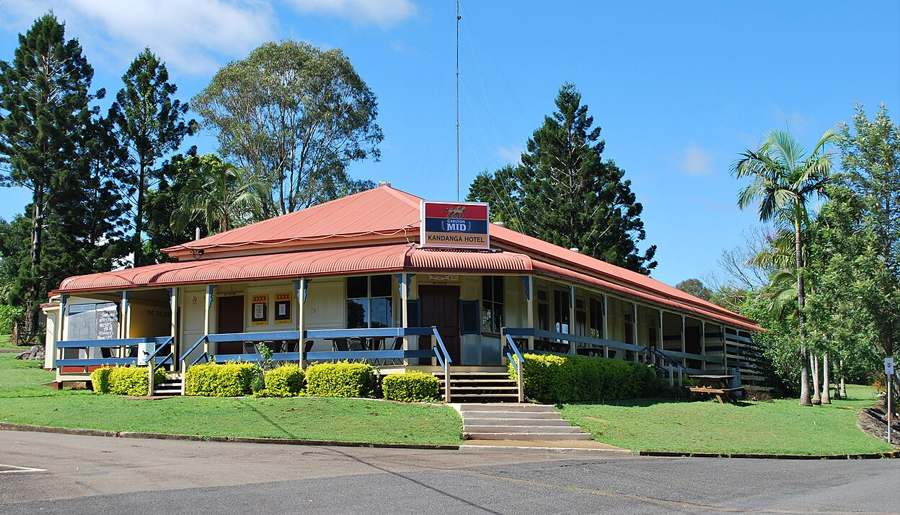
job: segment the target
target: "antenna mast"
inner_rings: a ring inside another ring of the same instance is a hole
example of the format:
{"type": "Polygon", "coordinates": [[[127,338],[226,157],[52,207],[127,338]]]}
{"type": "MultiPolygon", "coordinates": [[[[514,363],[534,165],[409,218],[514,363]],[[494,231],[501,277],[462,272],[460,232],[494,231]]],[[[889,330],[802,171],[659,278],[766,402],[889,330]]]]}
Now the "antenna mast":
{"type": "Polygon", "coordinates": [[[461,18],[460,14],[460,0],[457,0],[456,5],[457,10],[456,25],[456,155],[457,189],[457,203],[460,198],[460,138],[459,107],[459,23],[461,18]]]}

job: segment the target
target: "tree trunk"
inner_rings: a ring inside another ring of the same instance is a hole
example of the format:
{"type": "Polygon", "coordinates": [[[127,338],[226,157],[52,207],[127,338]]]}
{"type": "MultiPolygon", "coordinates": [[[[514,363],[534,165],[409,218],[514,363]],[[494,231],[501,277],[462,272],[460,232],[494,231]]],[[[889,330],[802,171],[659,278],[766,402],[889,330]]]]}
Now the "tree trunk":
{"type": "Polygon", "coordinates": [[[30,274],[25,301],[25,323],[26,341],[33,341],[38,329],[39,318],[37,313],[37,309],[40,303],[40,298],[43,292],[38,291],[38,281],[42,252],[43,221],[44,215],[43,207],[45,191],[42,185],[35,184],[33,195],[33,208],[31,234],[30,270],[30,274]]]}
{"type": "Polygon", "coordinates": [[[840,360],[839,364],[840,368],[840,386],[839,390],[841,398],[845,399],[847,398],[845,378],[843,360],[840,360]]]}
{"type": "Polygon", "coordinates": [[[813,397],[811,401],[813,405],[821,405],[819,373],[820,368],[819,364],[820,364],[818,356],[813,353],[810,354],[812,369],[813,397]]]}
{"type": "Polygon", "coordinates": [[[133,267],[138,267],[143,264],[142,241],[141,235],[143,228],[143,214],[144,194],[146,175],[146,168],[143,156],[139,156],[139,176],[138,193],[135,226],[135,233],[133,237],[133,267]]]}
{"type": "Polygon", "coordinates": [[[805,297],[803,272],[802,242],[799,206],[795,206],[795,257],[798,288],[797,297],[798,301],[799,329],[801,362],[800,395],[799,404],[804,406],[811,405],[809,386],[809,359],[806,345],[805,322],[804,305],[805,307],[805,297]]]}
{"type": "Polygon", "coordinates": [[[830,382],[829,365],[828,352],[825,352],[823,356],[822,373],[823,381],[821,399],[821,404],[831,404],[830,391],[830,382]]]}

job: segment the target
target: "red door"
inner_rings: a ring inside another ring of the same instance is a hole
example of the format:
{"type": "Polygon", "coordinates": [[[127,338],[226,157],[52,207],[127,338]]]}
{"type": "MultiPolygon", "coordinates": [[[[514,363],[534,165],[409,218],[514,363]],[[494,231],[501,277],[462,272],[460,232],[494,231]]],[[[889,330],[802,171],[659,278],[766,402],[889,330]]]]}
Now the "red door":
{"type": "Polygon", "coordinates": [[[422,325],[427,327],[432,326],[436,327],[445,345],[454,365],[461,364],[459,325],[459,308],[460,288],[456,286],[428,286],[424,285],[419,287],[419,294],[421,301],[422,325]]]}
{"type": "MultiPolygon", "coordinates": [[[[244,300],[243,296],[230,296],[226,297],[218,297],[217,334],[232,333],[239,333],[244,332],[244,300]]],[[[216,354],[239,354],[243,353],[243,346],[242,342],[223,342],[218,344],[216,354]]]]}

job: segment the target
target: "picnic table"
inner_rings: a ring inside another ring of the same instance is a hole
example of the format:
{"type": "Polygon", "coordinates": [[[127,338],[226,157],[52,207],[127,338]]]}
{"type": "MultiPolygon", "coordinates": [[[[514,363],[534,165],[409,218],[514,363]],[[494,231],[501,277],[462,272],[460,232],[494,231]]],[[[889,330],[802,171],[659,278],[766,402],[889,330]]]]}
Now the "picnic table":
{"type": "Polygon", "coordinates": [[[725,399],[733,402],[737,402],[736,393],[743,390],[743,387],[729,387],[729,381],[734,379],[735,375],[691,375],[690,378],[697,381],[697,386],[689,387],[690,392],[695,394],[710,395],[714,395],[720,404],[724,404],[725,399]]]}

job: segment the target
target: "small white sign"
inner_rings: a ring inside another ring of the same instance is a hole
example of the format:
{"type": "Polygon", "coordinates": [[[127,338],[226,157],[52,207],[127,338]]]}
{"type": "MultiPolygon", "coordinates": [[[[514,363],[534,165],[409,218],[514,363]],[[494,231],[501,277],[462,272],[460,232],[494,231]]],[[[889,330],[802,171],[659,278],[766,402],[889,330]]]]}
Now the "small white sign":
{"type": "Polygon", "coordinates": [[[888,375],[892,375],[894,372],[894,361],[892,357],[888,357],[884,359],[884,364],[885,374],[888,375]]]}

